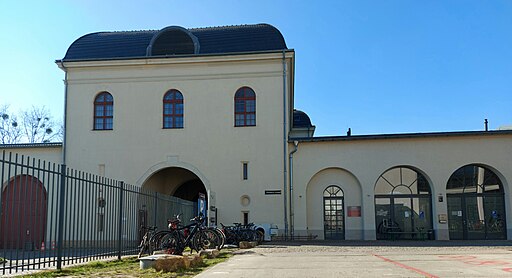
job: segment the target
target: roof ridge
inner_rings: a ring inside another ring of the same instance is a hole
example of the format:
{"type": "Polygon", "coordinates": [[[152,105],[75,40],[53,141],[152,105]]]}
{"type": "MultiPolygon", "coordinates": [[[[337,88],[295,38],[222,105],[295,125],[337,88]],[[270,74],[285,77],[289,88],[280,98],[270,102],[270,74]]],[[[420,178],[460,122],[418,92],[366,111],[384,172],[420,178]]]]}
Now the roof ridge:
{"type": "Polygon", "coordinates": [[[110,31],[96,32],[99,33],[128,33],[145,32],[157,32],[161,30],[146,29],[148,30],[136,30],[120,31],[110,31]]]}
{"type": "MultiPolygon", "coordinates": [[[[191,31],[204,30],[218,29],[227,28],[253,27],[263,26],[267,25],[269,26],[273,26],[267,23],[258,23],[254,24],[242,24],[228,25],[210,26],[202,27],[184,28],[191,31]]],[[[152,29],[130,30],[124,30],[120,31],[116,30],[112,31],[99,31],[88,34],[114,33],[127,33],[148,32],[156,32],[161,31],[161,30],[170,26],[176,26],[174,25],[170,25],[160,29],[152,29]]]]}
{"type": "Polygon", "coordinates": [[[231,28],[250,27],[254,27],[266,25],[270,25],[266,23],[259,23],[255,24],[244,24],[232,25],[228,25],[212,26],[202,27],[186,28],[191,31],[194,30],[194,31],[203,30],[219,29],[226,28],[231,28]]]}

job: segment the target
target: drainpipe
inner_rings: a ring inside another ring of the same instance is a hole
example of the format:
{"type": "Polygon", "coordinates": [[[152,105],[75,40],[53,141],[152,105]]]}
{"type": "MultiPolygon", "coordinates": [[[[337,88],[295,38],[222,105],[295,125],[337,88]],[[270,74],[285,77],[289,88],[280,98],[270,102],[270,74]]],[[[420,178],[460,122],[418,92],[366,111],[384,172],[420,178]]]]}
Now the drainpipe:
{"type": "Polygon", "coordinates": [[[283,177],[283,184],[284,212],[285,240],[288,236],[288,229],[287,206],[287,175],[287,143],[286,120],[286,109],[287,111],[286,102],[286,68],[285,51],[283,48],[282,55],[283,79],[283,170],[284,168],[283,177]]]}
{"type": "Polygon", "coordinates": [[[299,142],[298,141],[294,141],[294,150],[290,152],[289,157],[289,165],[290,169],[289,174],[290,192],[289,196],[290,200],[290,232],[291,238],[293,241],[294,237],[294,205],[293,184],[293,154],[298,151],[298,146],[299,142]]]}
{"type": "Polygon", "coordinates": [[[68,84],[68,73],[66,67],[65,67],[63,62],[62,61],[60,65],[63,70],[64,70],[65,74],[64,85],[65,85],[64,92],[64,110],[63,129],[64,127],[63,135],[63,139],[62,146],[63,144],[62,151],[62,164],[66,166],[66,141],[67,127],[66,129],[67,123],[67,104],[68,84]]]}

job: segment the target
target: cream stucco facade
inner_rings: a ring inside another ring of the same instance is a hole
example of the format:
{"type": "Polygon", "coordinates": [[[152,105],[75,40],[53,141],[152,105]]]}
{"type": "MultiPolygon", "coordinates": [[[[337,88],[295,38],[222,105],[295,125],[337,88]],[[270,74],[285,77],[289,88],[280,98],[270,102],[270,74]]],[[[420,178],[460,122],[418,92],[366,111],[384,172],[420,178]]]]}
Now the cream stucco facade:
{"type": "MultiPolygon", "coordinates": [[[[194,39],[195,52],[187,55],[150,56],[151,47],[158,38],[158,32],[148,48],[148,57],[100,59],[64,59],[56,62],[66,74],[65,83],[66,128],[63,148],[45,149],[45,153],[34,149],[13,149],[85,171],[176,196],[188,190],[205,190],[209,209],[217,209],[217,223],[249,222],[277,224],[280,235],[290,235],[300,238],[327,238],[327,226],[342,240],[375,240],[384,233],[403,235],[409,240],[427,231],[434,239],[450,240],[450,221],[464,213],[464,225],[468,226],[470,207],[458,209],[448,204],[449,197],[464,198],[455,191],[446,192],[452,175],[465,166],[483,167],[500,178],[491,185],[501,189],[496,196],[503,199],[504,206],[490,209],[491,218],[480,219],[479,225],[498,218],[505,225],[504,237],[512,239],[512,219],[510,183],[512,179],[512,131],[430,133],[359,136],[313,137],[313,125],[294,126],[294,83],[295,51],[288,49],[198,55],[199,47],[194,39]],[[421,196],[396,195],[375,191],[377,181],[392,169],[409,170],[416,185],[404,184],[419,192],[419,179],[423,180],[421,196]],[[256,124],[252,126],[235,126],[235,93],[242,87],[250,87],[256,95],[256,124]],[[173,89],[183,94],[183,128],[163,128],[163,101],[165,93],[173,89]],[[102,130],[95,127],[95,99],[101,92],[108,92],[113,98],[113,124],[111,129],[102,130]],[[385,216],[393,221],[412,222],[413,228],[403,226],[384,231],[376,215],[382,214],[381,204],[376,206],[377,198],[391,202],[385,216]],[[326,196],[328,187],[341,189],[341,195],[326,196]],[[425,227],[414,227],[414,221],[428,223],[425,227]],[[398,201],[410,198],[411,208],[398,201]],[[336,224],[327,223],[330,217],[336,218],[336,224]]],[[[472,233],[476,223],[464,229],[464,237],[472,233]]],[[[480,191],[471,192],[482,205],[480,191]]],[[[188,32],[178,28],[171,28],[171,32],[188,32]]]]}
{"type": "MultiPolygon", "coordinates": [[[[294,155],[294,171],[295,225],[296,233],[313,233],[323,237],[323,220],[322,191],[330,184],[339,185],[345,193],[346,206],[362,206],[361,217],[346,217],[346,239],[375,239],[376,233],[374,191],[376,182],[381,174],[392,168],[399,166],[407,166],[418,170],[425,175],[432,189],[432,203],[433,223],[437,239],[449,240],[448,223],[440,224],[437,215],[452,213],[447,210],[446,185],[451,175],[459,168],[471,164],[484,165],[492,169],[500,178],[504,186],[506,211],[510,212],[510,191],[508,181],[512,180],[512,161],[509,157],[512,153],[512,135],[466,135],[452,136],[447,134],[438,136],[421,136],[410,138],[387,138],[378,136],[369,138],[348,137],[331,140],[309,140],[299,143],[298,150],[294,155]],[[443,196],[443,201],[439,203],[438,196],[443,196]]],[[[510,239],[512,230],[509,225],[507,232],[510,239]]],[[[508,213],[507,224],[512,221],[508,213]]]]}
{"type": "MultiPolygon", "coordinates": [[[[294,51],[283,52],[215,57],[192,57],[173,59],[153,59],[129,61],[110,61],[83,63],[60,63],[67,74],[67,103],[65,161],[68,166],[97,174],[100,169],[104,169],[105,175],[132,184],[143,186],[155,174],[165,169],[174,168],[186,169],[199,178],[206,189],[210,205],[217,207],[220,221],[228,223],[241,220],[242,211],[249,212],[249,221],[279,223],[283,220],[283,200],[275,196],[264,196],[264,189],[283,189],[284,171],[283,155],[285,151],[283,128],[288,129],[291,109],[283,113],[283,107],[290,107],[294,51]],[[234,127],[234,93],[243,85],[252,88],[256,94],[256,126],[234,127]],[[169,89],[178,89],[184,96],[184,127],[180,129],[162,129],[162,98],[169,89]],[[98,93],[107,91],[114,97],[114,130],[93,130],[93,110],[89,105],[98,93]],[[242,162],[247,162],[249,166],[249,179],[242,180],[242,162]],[[246,206],[242,205],[240,199],[245,194],[253,200],[246,206]]],[[[170,194],[187,179],[177,178],[176,182],[162,180],[151,188],[170,194]]]]}

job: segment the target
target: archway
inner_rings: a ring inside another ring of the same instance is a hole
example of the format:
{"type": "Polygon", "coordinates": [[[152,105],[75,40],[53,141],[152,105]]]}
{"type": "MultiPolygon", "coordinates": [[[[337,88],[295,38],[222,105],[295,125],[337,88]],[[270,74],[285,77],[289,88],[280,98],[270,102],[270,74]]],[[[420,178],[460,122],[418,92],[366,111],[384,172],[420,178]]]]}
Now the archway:
{"type": "Polygon", "coordinates": [[[308,235],[318,236],[319,239],[334,239],[359,240],[363,239],[363,220],[361,216],[362,198],[362,189],[360,184],[356,177],[350,172],[344,169],[338,168],[324,168],[313,175],[308,183],[306,190],[306,228],[308,235]]]}
{"type": "Polygon", "coordinates": [[[46,226],[47,212],[47,193],[41,181],[35,177],[28,175],[18,175],[10,180],[2,192],[2,200],[0,230],[0,248],[12,248],[17,249],[26,248],[30,249],[40,245],[44,238],[46,226]]]}
{"type": "Polygon", "coordinates": [[[418,171],[410,167],[400,166],[388,170],[381,175],[377,181],[375,187],[375,207],[376,239],[424,239],[428,236],[433,239],[432,225],[433,226],[431,205],[432,201],[431,187],[424,175],[418,171]]]}
{"type": "MultiPolygon", "coordinates": [[[[200,193],[205,197],[205,207],[207,208],[208,199],[206,187],[203,182],[203,179],[190,170],[182,167],[166,165],[162,163],[150,169],[143,179],[144,180],[141,184],[142,189],[145,193],[139,201],[140,203],[137,222],[137,227],[146,226],[150,223],[164,228],[167,224],[166,220],[180,214],[182,220],[186,222],[197,214],[198,207],[197,204],[200,193]],[[153,194],[156,192],[161,194],[153,194]],[[172,196],[177,198],[170,198],[172,196]]],[[[139,238],[142,238],[142,233],[139,233],[139,238]]]]}
{"type": "Polygon", "coordinates": [[[481,165],[472,164],[461,167],[452,174],[447,183],[447,194],[448,216],[449,231],[450,239],[462,239],[466,240],[489,239],[506,239],[506,216],[503,184],[499,177],[489,168],[481,165]]]}
{"type": "Polygon", "coordinates": [[[200,193],[206,196],[207,194],[206,187],[198,176],[191,171],[187,169],[179,167],[167,167],[156,172],[145,181],[142,187],[154,191],[164,194],[174,196],[186,200],[196,202],[198,199],[200,193]]]}

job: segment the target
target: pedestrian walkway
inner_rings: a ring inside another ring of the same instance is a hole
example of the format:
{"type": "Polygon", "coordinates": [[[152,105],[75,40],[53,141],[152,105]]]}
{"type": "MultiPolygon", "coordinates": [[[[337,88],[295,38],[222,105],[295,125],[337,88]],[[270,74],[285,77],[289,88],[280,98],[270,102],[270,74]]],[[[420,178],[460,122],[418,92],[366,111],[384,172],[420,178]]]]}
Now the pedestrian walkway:
{"type": "Polygon", "coordinates": [[[241,250],[232,258],[205,271],[196,277],[277,277],[281,278],[290,277],[512,277],[512,242],[507,241],[495,242],[471,242],[373,242],[340,242],[288,243],[265,245],[249,250],[241,250]]]}

